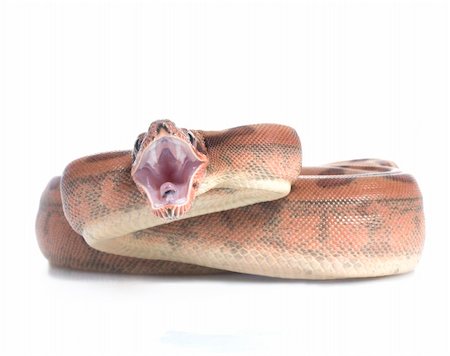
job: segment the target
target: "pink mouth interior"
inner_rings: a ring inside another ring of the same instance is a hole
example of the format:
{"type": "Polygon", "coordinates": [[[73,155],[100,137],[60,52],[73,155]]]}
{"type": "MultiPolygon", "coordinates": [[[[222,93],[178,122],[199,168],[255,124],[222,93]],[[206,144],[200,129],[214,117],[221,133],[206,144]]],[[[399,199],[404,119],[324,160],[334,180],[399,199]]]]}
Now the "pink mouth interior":
{"type": "Polygon", "coordinates": [[[193,175],[202,162],[198,160],[188,145],[188,144],[178,139],[170,137],[163,137],[152,143],[146,150],[135,173],[135,180],[146,192],[148,197],[151,201],[154,208],[160,208],[166,205],[182,205],[186,203],[188,199],[189,186],[193,175]]]}

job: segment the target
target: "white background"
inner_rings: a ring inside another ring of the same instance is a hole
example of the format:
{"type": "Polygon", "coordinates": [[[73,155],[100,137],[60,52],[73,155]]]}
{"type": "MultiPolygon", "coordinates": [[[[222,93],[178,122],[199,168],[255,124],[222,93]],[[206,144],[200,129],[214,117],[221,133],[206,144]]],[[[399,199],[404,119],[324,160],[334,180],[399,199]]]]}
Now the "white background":
{"type": "Polygon", "coordinates": [[[130,355],[438,355],[449,354],[449,257],[448,198],[449,6],[445,1],[314,1],[300,2],[242,1],[0,1],[0,128],[1,132],[0,347],[1,355],[130,355]],[[138,133],[144,131],[153,119],[170,118],[183,128],[220,129],[248,123],[273,122],[294,126],[302,137],[305,166],[353,158],[377,157],[396,161],[403,169],[414,174],[422,188],[426,212],[427,236],[423,257],[415,272],[403,276],[372,280],[327,282],[286,281],[238,275],[203,277],[142,277],[75,272],[49,267],[38,248],[34,232],[34,221],[41,191],[52,176],[60,174],[67,163],[80,156],[105,151],[131,148],[138,133]]]}

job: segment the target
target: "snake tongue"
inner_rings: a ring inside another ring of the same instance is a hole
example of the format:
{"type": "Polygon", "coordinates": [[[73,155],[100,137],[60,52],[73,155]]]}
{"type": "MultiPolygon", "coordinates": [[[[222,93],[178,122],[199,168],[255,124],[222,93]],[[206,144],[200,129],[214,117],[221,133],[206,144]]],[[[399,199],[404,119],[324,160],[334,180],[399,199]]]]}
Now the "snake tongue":
{"type": "Polygon", "coordinates": [[[197,159],[187,144],[179,140],[168,137],[164,137],[154,142],[146,151],[136,171],[135,176],[137,182],[145,191],[154,208],[158,209],[170,205],[184,205],[188,200],[188,194],[192,176],[200,165],[201,161],[197,159]]]}

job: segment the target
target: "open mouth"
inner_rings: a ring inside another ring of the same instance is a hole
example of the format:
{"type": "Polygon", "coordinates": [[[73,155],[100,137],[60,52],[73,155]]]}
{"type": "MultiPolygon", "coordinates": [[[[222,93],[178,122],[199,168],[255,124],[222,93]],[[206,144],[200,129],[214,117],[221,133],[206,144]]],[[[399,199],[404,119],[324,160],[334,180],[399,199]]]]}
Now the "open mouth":
{"type": "Polygon", "coordinates": [[[188,200],[192,179],[202,162],[196,156],[188,144],[177,138],[164,136],[152,143],[146,150],[143,155],[135,172],[134,176],[136,181],[145,191],[152,205],[153,209],[158,209],[172,205],[180,206],[186,204],[188,200]]]}

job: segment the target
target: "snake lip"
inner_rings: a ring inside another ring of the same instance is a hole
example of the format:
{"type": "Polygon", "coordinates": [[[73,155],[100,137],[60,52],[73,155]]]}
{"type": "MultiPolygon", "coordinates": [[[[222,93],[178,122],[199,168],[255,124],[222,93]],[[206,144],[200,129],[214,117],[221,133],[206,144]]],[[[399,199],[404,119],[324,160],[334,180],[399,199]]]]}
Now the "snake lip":
{"type": "Polygon", "coordinates": [[[175,218],[174,211],[179,211],[178,207],[188,204],[195,174],[203,162],[197,156],[189,144],[173,136],[163,136],[155,141],[145,149],[137,166],[134,175],[135,182],[141,187],[146,194],[154,210],[163,209],[172,209],[169,218],[175,218]]]}

